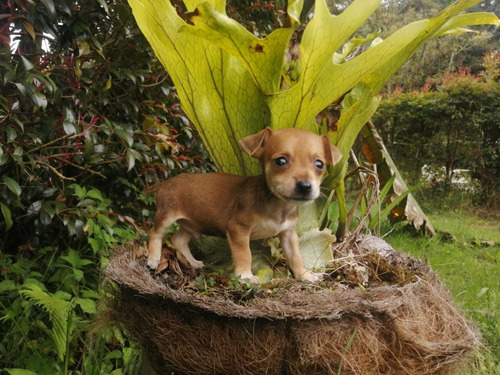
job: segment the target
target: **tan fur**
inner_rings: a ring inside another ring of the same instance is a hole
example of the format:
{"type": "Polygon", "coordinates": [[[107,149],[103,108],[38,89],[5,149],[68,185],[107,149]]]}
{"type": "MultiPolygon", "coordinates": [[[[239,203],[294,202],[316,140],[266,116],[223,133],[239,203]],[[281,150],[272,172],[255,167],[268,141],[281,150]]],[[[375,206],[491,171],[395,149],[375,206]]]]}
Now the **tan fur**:
{"type": "Polygon", "coordinates": [[[160,258],[162,240],[166,229],[177,220],[181,228],[173,235],[171,241],[177,251],[177,255],[185,258],[193,268],[203,268],[203,263],[192,256],[188,246],[189,240],[193,237],[197,239],[203,234],[215,234],[226,235],[232,252],[234,273],[243,279],[247,279],[254,283],[259,283],[259,279],[252,274],[249,241],[279,235],[285,257],[294,277],[312,282],[319,279],[320,275],[311,273],[305,269],[298,247],[298,238],[295,228],[298,217],[298,206],[311,202],[318,197],[321,179],[327,164],[337,163],[342,157],[338,149],[331,145],[327,138],[304,130],[296,129],[273,130],[266,128],[260,132],[242,139],[241,144],[244,150],[251,156],[260,159],[264,169],[264,175],[248,177],[220,173],[180,175],[159,184],[156,190],[157,206],[153,227],[150,231],[148,266],[156,270],[160,258]],[[279,158],[286,158],[287,164],[280,167],[274,163],[279,158]],[[314,162],[321,161],[326,166],[323,170],[318,169],[314,162]]]}

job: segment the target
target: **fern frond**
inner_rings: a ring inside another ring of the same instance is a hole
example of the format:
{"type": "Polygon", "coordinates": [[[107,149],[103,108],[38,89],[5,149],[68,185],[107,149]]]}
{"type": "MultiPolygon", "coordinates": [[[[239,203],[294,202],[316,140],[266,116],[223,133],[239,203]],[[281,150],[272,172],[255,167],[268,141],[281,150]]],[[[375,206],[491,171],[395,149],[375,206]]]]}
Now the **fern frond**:
{"type": "Polygon", "coordinates": [[[54,294],[42,290],[38,285],[32,284],[25,284],[20,291],[21,294],[28,298],[33,300],[35,304],[44,308],[48,312],[50,321],[52,322],[52,338],[54,342],[56,353],[61,361],[64,360],[68,341],[71,336],[72,326],[70,322],[69,316],[73,308],[73,303],[69,300],[71,296],[69,294],[62,292],[58,292],[54,294]]]}

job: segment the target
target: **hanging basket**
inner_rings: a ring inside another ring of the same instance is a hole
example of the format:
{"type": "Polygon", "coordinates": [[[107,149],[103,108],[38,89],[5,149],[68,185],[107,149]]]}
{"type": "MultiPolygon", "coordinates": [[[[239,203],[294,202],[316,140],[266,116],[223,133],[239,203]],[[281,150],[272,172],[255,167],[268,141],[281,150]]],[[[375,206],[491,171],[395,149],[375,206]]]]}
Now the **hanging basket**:
{"type": "Polygon", "coordinates": [[[144,250],[140,245],[131,243],[120,249],[111,258],[104,272],[113,287],[107,302],[109,322],[125,329],[142,347],[158,373],[195,374],[358,374],[452,374],[481,341],[476,326],[464,318],[451,300],[450,294],[429,267],[413,257],[396,251],[380,239],[368,237],[356,242],[355,263],[373,271],[364,287],[359,281],[349,282],[349,263],[336,263],[331,276],[314,286],[291,279],[272,285],[270,289],[249,290],[245,293],[224,292],[224,288],[201,292],[184,284],[187,277],[167,278],[152,275],[138,254],[144,250]]]}

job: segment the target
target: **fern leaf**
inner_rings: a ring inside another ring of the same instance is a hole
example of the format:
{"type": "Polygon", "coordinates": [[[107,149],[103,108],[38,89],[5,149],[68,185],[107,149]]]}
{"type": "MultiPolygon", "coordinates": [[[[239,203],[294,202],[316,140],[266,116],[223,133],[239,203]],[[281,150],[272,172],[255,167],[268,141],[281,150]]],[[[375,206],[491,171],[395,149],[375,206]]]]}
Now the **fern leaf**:
{"type": "Polygon", "coordinates": [[[40,286],[33,284],[25,284],[20,291],[21,294],[34,301],[36,305],[43,307],[49,313],[49,318],[52,324],[52,338],[54,342],[56,353],[61,361],[64,360],[65,354],[66,354],[67,342],[71,336],[72,326],[69,322],[69,315],[72,311],[73,305],[71,301],[69,301],[70,295],[66,293],[59,292],[55,294],[52,294],[41,289],[40,286]]]}

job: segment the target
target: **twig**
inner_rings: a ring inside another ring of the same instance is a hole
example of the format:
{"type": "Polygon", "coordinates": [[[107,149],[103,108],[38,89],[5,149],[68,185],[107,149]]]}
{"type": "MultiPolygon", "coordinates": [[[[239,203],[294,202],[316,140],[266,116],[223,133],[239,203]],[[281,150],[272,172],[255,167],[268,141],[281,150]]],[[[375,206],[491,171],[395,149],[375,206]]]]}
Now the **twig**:
{"type": "MultiPolygon", "coordinates": [[[[357,158],[352,148],[350,151],[350,155],[357,169],[361,167],[357,158]]],[[[363,185],[365,179],[364,178],[361,173],[358,173],[358,177],[359,179],[361,184],[363,185]]]]}
{"type": "Polygon", "coordinates": [[[370,173],[371,171],[371,170],[365,167],[359,166],[358,165],[355,169],[348,173],[346,175],[344,179],[346,180],[354,175],[355,175],[361,172],[370,173]]]}
{"type": "Polygon", "coordinates": [[[67,164],[84,171],[88,172],[92,174],[97,175],[105,179],[107,178],[106,176],[99,172],[93,170],[87,167],[83,167],[77,164],[61,158],[57,157],[54,159],[56,159],[67,164]]]}
{"type": "Polygon", "coordinates": [[[45,147],[42,149],[47,150],[63,149],[74,148],[74,146],[70,144],[66,145],[57,145],[45,147]]]}
{"type": "Polygon", "coordinates": [[[75,181],[75,179],[73,178],[67,177],[63,175],[55,168],[49,164],[41,161],[36,161],[36,163],[47,167],[48,168],[55,174],[60,178],[64,180],[75,181]]]}
{"type": "Polygon", "coordinates": [[[156,86],[164,82],[168,77],[168,75],[165,75],[163,79],[160,82],[159,79],[160,76],[159,75],[156,79],[156,82],[152,84],[141,84],[140,87],[146,87],[144,88],[152,87],[156,86]]]}
{"type": "Polygon", "coordinates": [[[367,189],[367,180],[363,179],[362,185],[359,193],[352,207],[347,216],[346,223],[346,227],[350,227],[353,218],[357,207],[361,201],[361,200],[364,196],[366,202],[366,198],[365,193],[367,189]]]}
{"type": "Polygon", "coordinates": [[[58,142],[71,137],[75,135],[73,134],[67,134],[59,138],[53,140],[47,143],[35,148],[28,151],[28,153],[32,153],[58,142]]]}
{"type": "MultiPolygon", "coordinates": [[[[349,235],[346,241],[343,242],[336,250],[342,251],[345,249],[349,248],[356,242],[361,230],[365,226],[365,222],[367,218],[368,218],[374,204],[379,201],[380,192],[379,187],[379,181],[378,176],[376,172],[376,167],[372,170],[366,168],[360,167],[358,170],[359,174],[363,168],[363,172],[369,174],[372,178],[372,180],[366,179],[360,194],[364,194],[363,190],[367,188],[368,184],[372,183],[374,185],[371,196],[367,203],[366,211],[356,227],[354,229],[349,235]]],[[[379,212],[380,215],[380,209],[379,212]]]]}
{"type": "Polygon", "coordinates": [[[373,183],[374,187],[372,190],[372,195],[368,201],[367,202],[366,212],[365,213],[361,219],[354,231],[352,232],[358,234],[364,224],[366,218],[370,216],[371,208],[372,210],[373,205],[379,201],[380,190],[379,187],[379,181],[378,176],[376,172],[376,168],[374,165],[374,171],[370,171],[370,174],[373,179],[373,183]]]}
{"type": "Polygon", "coordinates": [[[1,124],[9,118],[10,118],[11,114],[12,111],[8,111],[10,112],[8,113],[0,119],[0,124],[1,124]]]}
{"type": "Polygon", "coordinates": [[[375,195],[377,207],[377,214],[378,218],[377,225],[377,230],[376,234],[379,238],[381,234],[381,212],[380,191],[380,181],[378,177],[377,163],[373,165],[375,176],[376,176],[375,187],[375,191],[376,195],[375,195]]]}
{"type": "Polygon", "coordinates": [[[365,202],[369,202],[365,194],[367,190],[368,180],[364,178],[362,174],[363,172],[368,174],[371,172],[367,168],[361,167],[357,158],[352,148],[350,151],[350,155],[356,167],[355,171],[357,171],[361,186],[360,192],[357,197],[352,207],[347,216],[346,221],[346,227],[350,227],[356,209],[360,202],[363,197],[365,198],[365,202]]]}
{"type": "Polygon", "coordinates": [[[76,155],[83,155],[83,152],[79,151],[71,153],[63,153],[47,155],[44,155],[43,158],[44,159],[59,158],[63,156],[76,155]]]}

